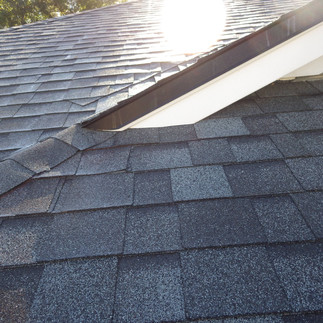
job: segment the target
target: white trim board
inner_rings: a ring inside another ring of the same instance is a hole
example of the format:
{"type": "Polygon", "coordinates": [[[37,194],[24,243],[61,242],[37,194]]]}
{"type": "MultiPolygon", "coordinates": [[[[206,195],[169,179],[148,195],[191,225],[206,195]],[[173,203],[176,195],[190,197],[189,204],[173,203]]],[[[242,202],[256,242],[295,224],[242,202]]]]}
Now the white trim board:
{"type": "Polygon", "coordinates": [[[195,123],[248,95],[302,67],[320,58],[323,54],[323,42],[321,41],[323,33],[323,23],[321,23],[258,56],[188,93],[120,129],[135,128],[160,127],[171,126],[195,123]]]}

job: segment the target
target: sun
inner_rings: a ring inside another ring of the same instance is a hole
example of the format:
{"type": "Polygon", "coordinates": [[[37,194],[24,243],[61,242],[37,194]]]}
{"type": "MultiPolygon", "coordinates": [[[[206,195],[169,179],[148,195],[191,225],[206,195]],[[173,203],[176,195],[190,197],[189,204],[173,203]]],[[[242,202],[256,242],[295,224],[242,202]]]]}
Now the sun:
{"type": "Polygon", "coordinates": [[[225,6],[222,0],[165,0],[164,10],[162,16],[162,28],[165,39],[168,44],[173,51],[188,54],[206,51],[210,46],[214,45],[223,31],[226,20],[226,13],[225,6]]]}

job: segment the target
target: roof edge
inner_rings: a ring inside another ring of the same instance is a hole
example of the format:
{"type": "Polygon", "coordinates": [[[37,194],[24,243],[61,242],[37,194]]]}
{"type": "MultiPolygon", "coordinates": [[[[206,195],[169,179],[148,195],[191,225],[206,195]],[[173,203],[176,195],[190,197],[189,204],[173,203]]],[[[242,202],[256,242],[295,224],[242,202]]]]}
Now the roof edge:
{"type": "Polygon", "coordinates": [[[83,122],[82,126],[93,129],[100,130],[117,130],[130,124],[142,117],[177,99],[187,93],[197,88],[252,59],[281,44],[316,25],[322,22],[323,4],[320,0],[315,0],[306,5],[282,16],[277,20],[261,29],[231,44],[226,47],[201,58],[193,65],[184,70],[166,78],[158,82],[154,85],[132,97],[120,102],[114,107],[93,116],[83,122]]]}

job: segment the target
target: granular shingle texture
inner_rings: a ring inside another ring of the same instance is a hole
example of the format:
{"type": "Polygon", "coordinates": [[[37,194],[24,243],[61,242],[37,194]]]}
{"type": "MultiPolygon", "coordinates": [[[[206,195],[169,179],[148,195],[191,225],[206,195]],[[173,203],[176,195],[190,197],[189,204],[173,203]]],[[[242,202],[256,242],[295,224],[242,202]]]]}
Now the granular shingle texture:
{"type": "Polygon", "coordinates": [[[288,310],[289,306],[285,294],[275,273],[274,267],[271,264],[265,249],[261,247],[256,248],[237,248],[218,250],[210,250],[186,252],[181,255],[183,270],[184,293],[187,304],[188,317],[193,318],[219,316],[254,313],[272,312],[288,310]]]}
{"type": "Polygon", "coordinates": [[[179,220],[176,208],[172,207],[150,207],[148,208],[135,209],[128,212],[125,233],[125,243],[124,252],[129,254],[152,252],[176,250],[181,249],[179,220]]]}
{"type": "MultiPolygon", "coordinates": [[[[74,123],[89,115],[103,113],[136,93],[143,99],[152,91],[146,86],[172,85],[166,77],[177,79],[187,72],[187,83],[199,78],[194,64],[236,47],[234,43],[310,0],[252,1],[224,1],[227,9],[227,22],[223,33],[208,53],[188,55],[171,52],[159,26],[164,0],[135,0],[122,4],[1,31],[0,33],[0,98],[0,158],[6,158],[0,165],[0,322],[236,322],[322,322],[322,259],[323,213],[321,177],[322,143],[322,76],[275,82],[195,124],[160,128],[130,129],[123,131],[95,131],[74,123]]],[[[185,16],[185,0],[176,17],[185,16]]],[[[291,23],[278,34],[294,30],[291,23]]],[[[231,90],[244,89],[244,84],[239,82],[231,90]]],[[[153,104],[162,97],[151,97],[148,103],[153,104]]],[[[177,88],[189,86],[184,81],[177,88]]],[[[195,109],[204,109],[202,102],[195,109]]],[[[301,21],[307,24],[309,15],[301,21]]]]}
{"type": "Polygon", "coordinates": [[[237,196],[260,195],[269,194],[285,193],[302,190],[296,179],[285,163],[278,161],[276,162],[268,162],[249,164],[226,166],[224,168],[233,192],[237,196]]]}
{"type": "Polygon", "coordinates": [[[292,304],[293,310],[297,311],[306,309],[313,310],[321,309],[323,273],[322,244],[303,244],[305,245],[282,246],[272,247],[268,248],[274,264],[278,276],[283,285],[290,303],[292,304]]]}
{"type": "Polygon", "coordinates": [[[222,166],[202,166],[198,167],[171,169],[171,179],[173,195],[175,201],[188,200],[204,199],[218,197],[232,196],[231,189],[222,166]]]}
{"type": "Polygon", "coordinates": [[[230,200],[223,200],[199,202],[180,204],[179,209],[183,243],[186,248],[220,246],[251,243],[264,242],[267,240],[265,236],[264,231],[259,222],[250,202],[248,200],[234,199],[230,200]]]}
{"type": "Polygon", "coordinates": [[[133,196],[133,174],[119,173],[117,174],[109,174],[90,176],[82,176],[71,179],[67,179],[62,190],[58,201],[55,208],[55,211],[59,212],[63,211],[74,210],[98,208],[132,204],[133,196]]]}
{"type": "Polygon", "coordinates": [[[190,154],[188,149],[187,144],[163,144],[165,145],[142,146],[136,147],[131,151],[130,158],[130,166],[133,171],[144,170],[148,170],[170,168],[188,166],[192,165],[190,154]]]}
{"type": "Polygon", "coordinates": [[[55,321],[59,320],[63,317],[68,321],[74,320],[92,322],[102,321],[111,322],[117,262],[114,257],[109,259],[101,259],[63,262],[46,266],[42,275],[31,309],[31,321],[55,321]]]}
{"type": "Polygon", "coordinates": [[[127,322],[132,321],[143,322],[175,320],[181,320],[185,318],[184,303],[180,272],[180,263],[178,255],[158,255],[156,256],[135,257],[123,259],[120,264],[119,275],[117,284],[115,316],[114,319],[117,322],[127,322]]]}

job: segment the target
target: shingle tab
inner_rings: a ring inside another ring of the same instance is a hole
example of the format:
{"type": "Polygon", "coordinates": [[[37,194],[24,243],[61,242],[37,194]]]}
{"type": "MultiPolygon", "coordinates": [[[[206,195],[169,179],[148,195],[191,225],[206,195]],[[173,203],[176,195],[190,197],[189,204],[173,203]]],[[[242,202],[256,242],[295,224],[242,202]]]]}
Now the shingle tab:
{"type": "Polygon", "coordinates": [[[56,138],[57,138],[81,150],[83,150],[99,144],[108,139],[114,136],[114,132],[104,132],[94,131],[83,128],[82,129],[79,125],[75,125],[57,134],[56,138]]]}
{"type": "Polygon", "coordinates": [[[285,193],[302,190],[296,179],[284,162],[278,161],[276,162],[267,162],[251,164],[239,165],[224,166],[224,169],[227,176],[234,195],[239,196],[257,195],[279,193],[285,193]]]}
{"type": "Polygon", "coordinates": [[[175,207],[162,206],[164,207],[154,207],[134,209],[129,210],[127,216],[125,236],[125,243],[124,252],[132,254],[139,253],[157,252],[164,251],[177,250],[181,248],[179,222],[177,211],[175,207]]]}
{"type": "Polygon", "coordinates": [[[70,158],[66,160],[57,166],[51,169],[50,171],[42,173],[39,175],[35,176],[36,178],[47,177],[65,176],[69,175],[73,175],[75,174],[79,164],[81,157],[81,153],[79,152],[70,158]]]}
{"type": "Polygon", "coordinates": [[[225,197],[232,196],[232,192],[222,166],[199,166],[201,167],[196,167],[176,169],[171,169],[171,178],[173,197],[175,201],[188,200],[203,199],[219,197],[225,197]]]}
{"type": "Polygon", "coordinates": [[[232,151],[238,162],[249,161],[254,161],[261,160],[282,158],[282,155],[272,142],[268,137],[263,137],[257,136],[259,137],[237,138],[230,138],[229,142],[232,151]]]}
{"type": "Polygon", "coordinates": [[[0,162],[0,173],[1,177],[0,182],[0,195],[6,192],[30,178],[31,178],[34,173],[28,169],[27,169],[16,162],[12,160],[6,160],[2,162],[0,162]]]}
{"type": "Polygon", "coordinates": [[[287,113],[283,113],[277,114],[277,116],[282,123],[291,131],[311,130],[320,129],[322,128],[323,112],[323,111],[319,110],[317,111],[292,112],[287,113]]]}
{"type": "Polygon", "coordinates": [[[254,100],[248,100],[244,99],[242,100],[234,103],[210,116],[209,118],[230,117],[241,117],[251,115],[263,114],[263,113],[255,102],[254,100]]]}
{"type": "Polygon", "coordinates": [[[188,148],[186,144],[159,144],[161,145],[142,146],[134,147],[130,155],[130,166],[133,171],[144,170],[149,170],[158,169],[179,167],[188,166],[192,165],[190,154],[188,148]]]}
{"type": "Polygon", "coordinates": [[[234,248],[215,250],[191,251],[182,253],[181,257],[185,300],[185,307],[189,318],[214,317],[220,316],[281,311],[289,309],[286,297],[275,274],[274,268],[270,263],[265,249],[261,247],[246,247],[244,248],[234,248]]]}
{"type": "Polygon", "coordinates": [[[185,141],[197,139],[195,129],[193,125],[180,125],[182,126],[163,127],[159,128],[160,141],[163,142],[170,142],[185,141]]]}
{"type": "Polygon", "coordinates": [[[37,173],[48,170],[72,156],[76,153],[77,149],[70,145],[68,145],[62,141],[55,139],[50,138],[43,142],[37,144],[31,147],[16,153],[11,158],[15,160],[27,168],[28,168],[37,173]]]}
{"type": "Polygon", "coordinates": [[[6,322],[26,322],[30,320],[29,311],[37,289],[37,287],[43,271],[43,266],[36,266],[32,267],[17,268],[8,270],[0,270],[0,288],[1,292],[0,307],[1,308],[0,315],[1,321],[6,322]]]}
{"type": "Polygon", "coordinates": [[[322,219],[323,211],[323,192],[308,192],[306,193],[293,194],[292,197],[300,211],[304,217],[314,233],[318,238],[323,238],[323,223],[322,219]]]}
{"type": "Polygon", "coordinates": [[[120,209],[118,210],[106,210],[82,212],[77,212],[66,214],[59,214],[55,216],[52,222],[48,225],[46,235],[43,234],[42,239],[38,241],[37,260],[42,260],[63,259],[76,257],[97,256],[122,253],[125,221],[125,210],[120,209]]]}
{"type": "Polygon", "coordinates": [[[314,189],[323,189],[323,157],[313,157],[309,158],[303,158],[291,159],[285,160],[288,166],[304,188],[309,190],[314,189]]]}
{"type": "Polygon", "coordinates": [[[154,171],[156,172],[137,173],[135,174],[134,183],[134,204],[137,205],[163,203],[173,202],[171,187],[170,171],[154,171]]]}
{"type": "Polygon", "coordinates": [[[306,150],[313,156],[319,155],[323,155],[323,132],[321,132],[323,131],[319,132],[307,133],[309,132],[296,134],[296,137],[300,143],[303,147],[306,147],[306,150]]]}
{"type": "Polygon", "coordinates": [[[250,133],[255,135],[270,134],[280,133],[287,132],[287,130],[285,127],[279,120],[276,116],[266,115],[262,116],[251,116],[242,118],[243,121],[246,126],[250,132],[250,133]]]}
{"type": "Polygon", "coordinates": [[[77,174],[94,174],[110,172],[124,170],[127,168],[127,164],[130,151],[130,147],[119,147],[115,148],[108,149],[90,150],[83,153],[77,172],[77,174]]]}
{"type": "Polygon", "coordinates": [[[306,146],[302,145],[301,141],[296,136],[296,134],[288,133],[284,134],[280,134],[270,135],[270,137],[273,141],[277,147],[285,157],[289,157],[304,156],[309,154],[309,152],[306,146]]]}
{"type": "Polygon", "coordinates": [[[264,229],[269,242],[286,241],[297,241],[314,239],[314,236],[295,205],[289,197],[277,197],[275,198],[262,198],[253,200],[253,204],[262,225],[264,229]]]}
{"type": "Polygon", "coordinates": [[[115,283],[116,277],[117,262],[115,258],[74,261],[46,265],[31,309],[31,321],[59,321],[63,318],[68,321],[104,322],[111,322],[113,305],[115,283]]]}
{"type": "Polygon", "coordinates": [[[80,176],[66,181],[54,210],[57,212],[73,210],[100,208],[115,206],[131,205],[133,200],[133,174],[119,173],[117,174],[109,174],[86,176],[80,176]]]}
{"type": "Polygon", "coordinates": [[[27,214],[39,212],[46,212],[48,209],[54,196],[59,179],[55,178],[53,179],[45,179],[33,180],[26,183],[20,186],[11,192],[5,195],[0,198],[0,216],[8,215],[21,214],[27,214]]]}
{"type": "Polygon", "coordinates": [[[296,96],[293,96],[289,97],[273,97],[261,99],[256,99],[256,102],[265,113],[283,112],[290,111],[298,111],[309,110],[310,108],[302,101],[300,97],[296,96]]]}
{"type": "Polygon", "coordinates": [[[227,140],[228,139],[213,139],[209,140],[205,140],[195,141],[189,142],[189,147],[191,152],[192,160],[194,165],[213,164],[219,163],[232,162],[236,161],[236,159],[232,152],[227,140]]]}
{"type": "Polygon", "coordinates": [[[293,245],[277,246],[268,247],[275,269],[286,292],[289,301],[294,311],[309,310],[317,310],[321,309],[322,303],[323,275],[323,260],[322,256],[323,252],[322,244],[297,244],[293,245]]]}
{"type": "Polygon", "coordinates": [[[114,322],[127,322],[135,320],[139,322],[150,322],[176,320],[183,320],[185,317],[184,306],[184,302],[181,284],[180,265],[178,255],[158,255],[154,256],[148,256],[124,258],[120,261],[120,265],[118,279],[116,295],[116,302],[114,316],[114,322]]]}
{"type": "Polygon", "coordinates": [[[180,204],[179,209],[182,235],[184,247],[189,248],[232,245],[262,242],[268,241],[253,209],[251,204],[248,200],[234,199],[222,200],[197,202],[180,204]]]}
{"type": "Polygon", "coordinates": [[[0,264],[10,266],[14,265],[31,264],[37,262],[37,256],[38,252],[42,247],[42,242],[46,239],[48,230],[47,229],[52,221],[52,217],[30,217],[24,216],[24,217],[5,220],[2,224],[0,228],[1,245],[0,252],[0,264]]]}
{"type": "Polygon", "coordinates": [[[158,128],[139,128],[137,129],[128,129],[124,131],[120,132],[117,133],[115,137],[115,145],[125,145],[138,144],[155,143],[159,143],[159,135],[158,128]]]}
{"type": "Polygon", "coordinates": [[[248,135],[249,131],[243,123],[241,118],[236,117],[232,118],[224,118],[205,120],[198,123],[194,125],[195,127],[197,136],[202,139],[204,138],[208,138],[225,137],[229,136],[248,135]]]}
{"type": "Polygon", "coordinates": [[[265,97],[286,96],[305,95],[310,94],[308,95],[314,94],[318,94],[319,92],[317,89],[310,84],[306,82],[291,82],[287,83],[281,82],[279,83],[273,83],[270,85],[263,88],[256,92],[260,97],[265,97]]]}

